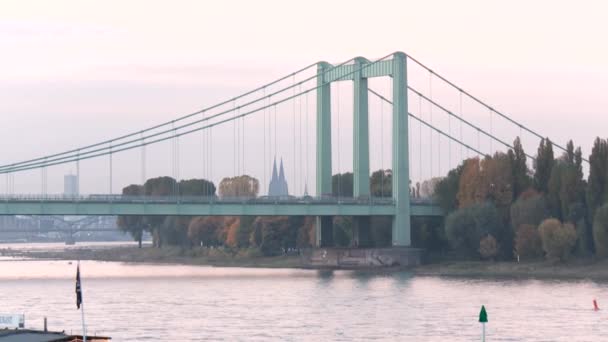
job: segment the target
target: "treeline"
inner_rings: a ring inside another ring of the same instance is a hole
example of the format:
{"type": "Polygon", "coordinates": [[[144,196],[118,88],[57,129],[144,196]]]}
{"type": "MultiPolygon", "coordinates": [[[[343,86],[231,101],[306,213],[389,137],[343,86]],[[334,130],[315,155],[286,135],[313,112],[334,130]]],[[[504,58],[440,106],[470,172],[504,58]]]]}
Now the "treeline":
{"type": "Polygon", "coordinates": [[[526,155],[518,137],[514,143],[514,148],[505,153],[497,153],[492,156],[467,159],[436,184],[435,197],[443,209],[448,213],[444,223],[444,235],[436,235],[434,239],[422,239],[422,244],[431,249],[440,249],[449,246],[451,252],[461,257],[510,260],[514,258],[530,259],[544,257],[553,260],[564,260],[573,254],[583,257],[594,255],[603,257],[608,255],[608,140],[597,138],[589,158],[589,178],[584,178],[582,153],[580,147],[575,149],[572,140],[568,144],[565,152],[556,157],[550,139],[543,139],[538,148],[532,170],[526,165],[526,155]]]}
{"type": "MultiPolygon", "coordinates": [[[[153,246],[174,245],[190,248],[197,246],[232,248],[236,249],[255,248],[265,255],[275,255],[289,250],[311,247],[315,241],[315,218],[294,216],[264,217],[245,216],[237,217],[203,216],[118,216],[118,228],[131,234],[135,240],[141,242],[144,232],[149,232],[153,238],[153,246]]],[[[170,177],[158,177],[146,181],[144,185],[132,184],[122,190],[123,195],[140,196],[216,196],[216,187],[212,182],[201,179],[183,180],[179,182],[170,177]]],[[[217,196],[224,198],[229,197],[257,197],[259,190],[258,179],[245,175],[240,177],[224,178],[217,187],[217,196]]],[[[388,246],[391,242],[391,217],[371,217],[369,223],[371,227],[369,240],[363,244],[367,246],[388,246]]],[[[336,246],[354,246],[353,222],[354,218],[349,216],[333,217],[333,239],[336,246]]],[[[390,170],[378,170],[370,176],[371,197],[392,197],[392,174],[390,170]]],[[[353,197],[353,173],[343,173],[332,176],[332,196],[353,197]]]]}
{"type": "MultiPolygon", "coordinates": [[[[197,246],[237,248],[257,248],[265,255],[274,255],[291,249],[309,247],[314,238],[313,221],[312,217],[254,217],[250,216],[232,217],[204,216],[173,216],[150,215],[146,216],[119,216],[117,222],[120,229],[129,233],[139,242],[140,248],[143,232],[149,232],[153,238],[153,246],[173,245],[189,248],[197,246]]],[[[212,182],[202,179],[183,180],[178,182],[170,177],[158,177],[146,181],[143,185],[135,184],[125,187],[122,192],[125,195],[140,196],[216,196],[216,187],[212,182]]],[[[219,197],[256,197],[259,190],[259,180],[247,175],[237,177],[223,178],[218,187],[219,197]]]]}

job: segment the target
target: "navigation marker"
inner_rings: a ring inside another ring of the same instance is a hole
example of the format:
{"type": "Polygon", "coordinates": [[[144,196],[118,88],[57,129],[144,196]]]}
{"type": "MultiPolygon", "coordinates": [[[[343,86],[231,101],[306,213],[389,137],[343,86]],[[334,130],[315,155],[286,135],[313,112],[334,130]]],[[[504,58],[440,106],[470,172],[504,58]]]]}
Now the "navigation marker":
{"type": "Polygon", "coordinates": [[[594,311],[598,311],[600,310],[598,305],[596,299],[593,299],[594,311]]]}
{"type": "Polygon", "coordinates": [[[482,342],[485,342],[485,325],[488,321],[487,313],[484,305],[482,305],[481,310],[479,314],[479,322],[482,323],[482,342]]]}

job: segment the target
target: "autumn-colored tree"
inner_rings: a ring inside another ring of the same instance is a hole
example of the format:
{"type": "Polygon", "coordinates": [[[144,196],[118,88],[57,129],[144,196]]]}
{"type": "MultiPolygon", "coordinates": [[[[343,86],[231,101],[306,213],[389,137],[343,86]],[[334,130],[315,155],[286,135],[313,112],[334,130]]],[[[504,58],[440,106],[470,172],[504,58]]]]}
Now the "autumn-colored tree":
{"type": "Polygon", "coordinates": [[[192,219],[188,227],[188,236],[194,245],[201,246],[219,246],[222,242],[218,238],[218,231],[224,226],[225,222],[224,217],[214,216],[208,216],[206,217],[196,217],[192,219]]]}
{"type": "Polygon", "coordinates": [[[251,237],[253,229],[253,223],[257,217],[251,216],[242,216],[240,217],[234,217],[227,221],[227,231],[226,240],[225,244],[230,247],[235,248],[246,248],[250,246],[251,241],[251,237]]]}
{"type": "Polygon", "coordinates": [[[244,175],[240,176],[232,177],[227,177],[222,179],[219,185],[219,193],[220,197],[225,198],[231,198],[237,197],[252,198],[257,196],[259,191],[259,181],[255,178],[248,175],[244,175]]]}
{"type": "Polygon", "coordinates": [[[316,218],[312,216],[306,216],[304,218],[302,226],[298,228],[296,247],[300,249],[303,248],[309,248],[314,246],[316,237],[315,234],[315,224],[316,218]]]}
{"type": "Polygon", "coordinates": [[[478,190],[480,186],[481,178],[481,171],[479,158],[472,158],[465,161],[459,183],[459,189],[456,197],[460,208],[466,208],[476,203],[480,203],[480,198],[478,198],[478,190]]]}
{"type": "Polygon", "coordinates": [[[492,157],[486,157],[481,162],[481,181],[479,185],[477,198],[480,200],[491,200],[498,208],[506,208],[512,203],[514,194],[513,189],[513,185],[514,181],[511,164],[511,160],[507,154],[498,152],[492,157]]]}
{"type": "Polygon", "coordinates": [[[499,250],[497,242],[495,238],[491,235],[487,235],[480,240],[479,247],[479,252],[482,259],[493,260],[497,255],[499,250]]]}
{"type": "Polygon", "coordinates": [[[537,225],[529,224],[523,224],[518,227],[516,232],[515,243],[515,251],[520,258],[529,259],[534,259],[542,256],[543,254],[542,245],[540,235],[538,230],[537,225]]]}
{"type": "Polygon", "coordinates": [[[539,231],[541,238],[543,250],[545,251],[548,260],[567,260],[571,253],[576,243],[576,232],[574,226],[568,223],[562,224],[559,220],[551,218],[543,221],[539,227],[539,231]]]}
{"type": "Polygon", "coordinates": [[[604,258],[608,257],[608,202],[601,207],[596,210],[596,212],[593,224],[593,236],[595,244],[595,249],[598,256],[604,258]]]}
{"type": "Polygon", "coordinates": [[[226,246],[234,248],[238,248],[239,247],[239,243],[237,239],[238,229],[240,225],[240,220],[237,218],[230,221],[230,222],[227,226],[227,232],[225,244],[226,246]]]}

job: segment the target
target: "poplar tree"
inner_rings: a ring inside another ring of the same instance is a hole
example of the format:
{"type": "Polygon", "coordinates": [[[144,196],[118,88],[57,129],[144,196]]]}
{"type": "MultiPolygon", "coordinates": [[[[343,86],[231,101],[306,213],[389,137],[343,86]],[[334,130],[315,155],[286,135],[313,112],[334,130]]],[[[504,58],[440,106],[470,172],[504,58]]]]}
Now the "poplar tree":
{"type": "Polygon", "coordinates": [[[600,139],[599,137],[595,140],[589,160],[590,168],[586,196],[588,209],[589,221],[593,222],[597,208],[599,207],[608,200],[608,139],[600,139]]]}
{"type": "Polygon", "coordinates": [[[547,138],[541,140],[538,150],[537,156],[534,165],[535,169],[534,178],[534,184],[537,190],[542,193],[547,193],[549,181],[553,167],[555,164],[555,160],[551,141],[547,138]]]}

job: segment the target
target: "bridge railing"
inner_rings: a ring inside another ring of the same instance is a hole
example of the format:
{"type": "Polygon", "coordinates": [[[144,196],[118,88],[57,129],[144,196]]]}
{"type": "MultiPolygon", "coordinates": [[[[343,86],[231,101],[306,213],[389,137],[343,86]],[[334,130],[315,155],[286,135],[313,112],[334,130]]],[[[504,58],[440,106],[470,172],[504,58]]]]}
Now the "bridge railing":
{"type": "MultiPolygon", "coordinates": [[[[166,203],[187,204],[304,204],[343,204],[347,205],[351,204],[364,205],[390,205],[394,204],[394,199],[385,197],[363,197],[359,198],[330,196],[304,196],[300,197],[292,196],[261,196],[257,197],[235,196],[231,197],[205,196],[140,196],[112,194],[70,195],[52,195],[22,194],[20,195],[0,195],[0,202],[73,202],[96,203],[139,203],[162,204],[166,203]]],[[[431,205],[435,203],[430,199],[412,198],[411,202],[420,205],[431,205]]]]}

